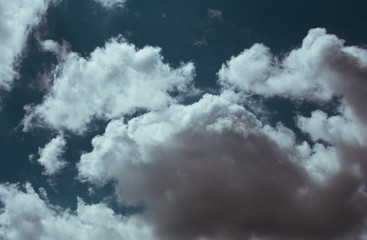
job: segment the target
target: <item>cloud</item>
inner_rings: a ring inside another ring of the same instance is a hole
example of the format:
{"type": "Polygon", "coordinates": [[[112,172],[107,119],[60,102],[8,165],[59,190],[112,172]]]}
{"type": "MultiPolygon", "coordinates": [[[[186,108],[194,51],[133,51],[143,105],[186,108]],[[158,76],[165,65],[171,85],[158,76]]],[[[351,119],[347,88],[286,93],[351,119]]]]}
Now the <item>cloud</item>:
{"type": "MultiPolygon", "coordinates": [[[[327,34],[325,29],[311,29],[305,38],[300,48],[293,50],[284,57],[280,58],[273,56],[268,48],[260,44],[256,44],[252,47],[244,51],[224,64],[218,73],[219,82],[224,90],[237,90],[240,96],[256,94],[266,98],[276,96],[287,98],[298,101],[337,105],[336,113],[331,115],[321,110],[315,110],[309,118],[299,114],[295,117],[299,128],[310,136],[314,142],[321,141],[332,146],[337,154],[331,154],[340,158],[340,167],[347,168],[355,163],[362,168],[363,176],[367,173],[363,155],[366,154],[367,137],[367,110],[363,103],[367,101],[367,50],[356,46],[344,46],[344,41],[331,34],[327,34]]],[[[320,164],[323,160],[317,160],[320,164]]]]}
{"type": "Polygon", "coordinates": [[[341,155],[335,148],[316,145],[312,148],[306,143],[296,144],[294,132],[280,125],[275,128],[263,124],[244,108],[227,100],[223,96],[205,95],[200,101],[191,105],[173,105],[165,110],[145,114],[124,124],[123,120],[114,120],[108,126],[104,134],[93,139],[94,151],[82,155],[78,168],[82,179],[101,185],[110,181],[116,182],[116,193],[121,201],[146,204],[147,209],[142,218],[155,228],[161,239],[246,239],[253,235],[275,239],[321,239],[346,236],[352,232],[358,235],[367,213],[364,205],[367,201],[366,194],[359,190],[365,183],[354,167],[340,168],[341,155]]]}
{"type": "Polygon", "coordinates": [[[311,116],[307,118],[308,117],[299,116],[297,120],[299,127],[305,132],[309,134],[314,141],[322,140],[329,143],[333,145],[345,145],[365,147],[367,146],[367,130],[366,126],[352,115],[345,113],[342,115],[329,116],[324,112],[320,110],[315,110],[317,111],[312,112],[311,116]]]}
{"type": "Polygon", "coordinates": [[[50,40],[43,43],[43,47],[61,56],[60,63],[55,70],[53,84],[49,92],[44,98],[42,103],[36,106],[27,106],[27,115],[24,120],[24,129],[28,130],[36,125],[47,125],[56,129],[66,129],[78,133],[84,132],[87,128],[89,122],[94,119],[109,119],[120,117],[125,114],[132,114],[138,110],[157,110],[175,102],[177,98],[172,98],[171,94],[181,95],[193,88],[191,84],[194,76],[194,67],[192,63],[183,64],[177,68],[173,68],[163,61],[159,48],[146,46],[142,49],[136,49],[135,46],[120,39],[112,39],[101,48],[97,48],[85,59],[76,53],[68,51],[66,46],[61,46],[50,40]]]}
{"type": "Polygon", "coordinates": [[[37,161],[45,168],[45,173],[48,175],[53,175],[59,172],[62,168],[66,166],[66,162],[60,159],[62,154],[64,153],[66,145],[66,141],[62,135],[58,135],[57,137],[53,138],[50,142],[46,144],[44,148],[39,148],[38,154],[39,152],[40,157],[37,161]]]}
{"type": "Polygon", "coordinates": [[[216,19],[220,21],[223,21],[223,15],[222,11],[215,9],[208,9],[207,13],[210,20],[211,19],[216,19]]]}
{"type": "Polygon", "coordinates": [[[0,185],[0,201],[5,206],[1,209],[0,216],[0,238],[10,240],[22,240],[26,239],[33,240],[98,240],[102,239],[121,240],[136,240],[147,239],[152,240],[156,239],[150,227],[141,222],[137,216],[128,218],[115,214],[108,206],[103,203],[88,205],[78,198],[78,205],[76,211],[66,210],[54,205],[50,204],[47,199],[42,199],[33,189],[29,183],[24,186],[25,191],[21,191],[19,186],[6,184],[0,185]]]}
{"type": "Polygon", "coordinates": [[[104,7],[109,8],[118,7],[118,6],[122,7],[126,1],[127,0],[94,0],[94,1],[99,3],[104,7]]]}
{"type": "Polygon", "coordinates": [[[0,88],[5,89],[9,89],[12,85],[13,80],[17,77],[17,73],[16,68],[19,64],[22,51],[26,45],[27,38],[33,27],[37,25],[41,21],[42,17],[45,13],[50,2],[49,0],[34,0],[36,1],[20,0],[15,1],[9,0],[4,0],[0,2],[0,50],[1,54],[0,59],[0,88]]]}
{"type": "Polygon", "coordinates": [[[267,97],[278,95],[283,97],[301,100],[324,101],[330,101],[334,97],[340,97],[345,108],[348,108],[363,121],[367,121],[367,110],[363,104],[367,99],[367,50],[353,46],[348,47],[344,45],[344,41],[331,34],[327,34],[325,29],[311,29],[308,34],[304,39],[301,47],[292,51],[281,59],[273,56],[268,48],[261,44],[256,44],[249,49],[245,50],[241,53],[224,64],[218,73],[220,85],[226,89],[235,89],[252,94],[258,94],[267,97]]]}
{"type": "Polygon", "coordinates": [[[93,151],[82,155],[78,166],[80,179],[100,185],[114,181],[116,194],[121,202],[142,203],[148,207],[140,219],[154,228],[160,239],[227,239],[231,240],[256,238],[263,239],[364,239],[367,216],[367,197],[365,186],[367,173],[366,156],[366,121],[360,102],[365,100],[363,75],[367,60],[364,49],[353,47],[344,47],[343,41],[321,29],[312,29],[305,38],[301,47],[292,51],[283,59],[273,56],[265,46],[257,44],[225,63],[218,74],[222,90],[220,95],[205,94],[201,100],[190,105],[172,104],[165,108],[154,110],[131,119],[115,119],[109,123],[103,135],[97,136],[92,140],[93,151]],[[241,105],[252,93],[264,97],[278,96],[298,101],[308,101],[334,104],[337,97],[339,105],[335,116],[316,109],[309,118],[298,113],[294,116],[300,129],[310,135],[310,141],[299,143],[294,132],[279,123],[274,127],[264,124],[253,114],[241,105]]]}

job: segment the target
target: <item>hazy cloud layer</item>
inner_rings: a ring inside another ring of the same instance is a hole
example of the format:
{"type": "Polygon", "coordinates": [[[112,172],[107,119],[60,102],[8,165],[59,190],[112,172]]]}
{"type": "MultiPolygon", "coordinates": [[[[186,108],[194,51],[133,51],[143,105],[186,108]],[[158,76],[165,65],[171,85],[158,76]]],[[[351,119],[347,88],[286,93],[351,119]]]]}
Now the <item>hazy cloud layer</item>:
{"type": "Polygon", "coordinates": [[[85,204],[80,198],[78,201],[78,206],[76,211],[64,210],[56,206],[49,204],[47,199],[42,199],[28,183],[22,188],[26,191],[21,191],[19,186],[2,184],[0,187],[0,202],[5,205],[4,209],[0,212],[0,238],[10,240],[98,240],[102,239],[121,240],[137,240],[146,239],[153,240],[152,231],[150,227],[140,222],[139,217],[131,217],[128,219],[114,213],[108,206],[103,203],[91,205],[85,204]]]}
{"type": "Polygon", "coordinates": [[[215,9],[208,9],[207,13],[210,20],[211,19],[216,19],[220,21],[223,21],[223,15],[222,11],[215,9]]]}
{"type": "Polygon", "coordinates": [[[26,43],[29,34],[33,27],[39,23],[47,8],[50,0],[36,0],[32,1],[24,0],[2,0],[0,3],[0,53],[1,51],[0,60],[0,88],[9,89],[11,86],[14,79],[17,75],[17,72],[15,68],[19,64],[21,57],[21,53],[26,43]]]}
{"type": "Polygon", "coordinates": [[[65,150],[66,146],[66,141],[62,135],[58,135],[57,137],[53,138],[50,142],[46,144],[44,148],[39,148],[38,152],[40,157],[37,161],[45,168],[45,174],[49,175],[53,175],[57,173],[64,167],[65,167],[66,163],[65,161],[61,159],[61,157],[65,150]]]}
{"type": "Polygon", "coordinates": [[[34,126],[46,124],[56,129],[67,129],[79,133],[85,131],[89,122],[94,118],[101,119],[111,119],[127,114],[132,114],[138,109],[155,110],[166,107],[170,103],[176,101],[170,96],[169,92],[181,94],[188,90],[194,75],[194,67],[192,63],[183,64],[179,68],[174,69],[164,62],[159,49],[147,46],[142,49],[136,49],[134,45],[126,43],[122,40],[112,39],[102,48],[95,49],[88,58],[84,58],[73,52],[68,51],[66,46],[61,46],[50,40],[43,43],[44,48],[60,56],[61,61],[54,73],[53,85],[40,105],[26,107],[28,114],[24,121],[24,128],[28,130],[34,126]]]}

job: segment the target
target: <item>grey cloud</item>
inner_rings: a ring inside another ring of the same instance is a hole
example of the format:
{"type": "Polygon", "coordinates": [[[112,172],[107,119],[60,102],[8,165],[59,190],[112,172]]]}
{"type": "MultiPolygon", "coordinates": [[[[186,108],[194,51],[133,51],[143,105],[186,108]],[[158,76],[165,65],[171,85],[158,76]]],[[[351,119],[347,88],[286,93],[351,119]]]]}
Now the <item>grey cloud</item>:
{"type": "Polygon", "coordinates": [[[320,150],[316,148],[312,149],[305,143],[297,146],[293,132],[279,125],[276,129],[259,122],[254,116],[241,106],[231,103],[221,96],[206,95],[199,102],[186,106],[174,105],[161,112],[152,112],[131,120],[126,125],[121,121],[117,120],[109,124],[104,135],[96,137],[93,141],[94,150],[82,156],[79,166],[80,175],[83,179],[98,183],[116,181],[116,193],[120,200],[137,203],[145,203],[148,208],[142,218],[154,227],[161,239],[249,239],[253,236],[274,239],[335,239],[362,234],[366,213],[366,194],[359,189],[363,186],[363,178],[350,168],[337,170],[321,181],[313,177],[315,168],[307,166],[313,157],[327,157],[331,150],[324,148],[324,154],[317,155],[320,150]]]}
{"type": "MultiPolygon", "coordinates": [[[[114,182],[116,195],[120,202],[143,203],[147,208],[143,214],[132,217],[133,230],[142,225],[150,229],[144,239],[182,240],[299,239],[366,239],[367,198],[365,187],[367,172],[366,157],[367,135],[365,112],[362,104],[365,100],[365,69],[367,65],[367,52],[358,47],[345,47],[343,41],[321,29],[312,29],[305,38],[301,47],[292,51],[283,59],[273,56],[265,46],[257,44],[229,60],[218,73],[222,91],[220,95],[205,94],[200,101],[187,105],[182,105],[168,93],[176,88],[184,93],[188,91],[194,74],[190,63],[174,69],[163,62],[158,48],[146,47],[140,50],[123,41],[112,40],[94,51],[89,58],[83,58],[50,41],[44,42],[43,47],[59,55],[61,60],[54,83],[42,104],[29,108],[25,123],[31,127],[34,119],[58,129],[66,128],[79,133],[87,130],[87,125],[93,117],[111,120],[103,134],[92,139],[93,150],[82,155],[78,167],[80,180],[99,184],[114,182]],[[317,109],[310,117],[294,116],[300,129],[310,135],[311,143],[298,143],[296,134],[279,123],[275,128],[265,124],[241,105],[253,93],[265,97],[278,96],[303,101],[321,101],[325,103],[338,96],[341,104],[335,117],[317,109]],[[124,114],[133,112],[141,106],[149,112],[128,120],[122,118],[124,114]]],[[[40,229],[36,222],[56,221],[36,195],[30,191],[26,196],[31,196],[45,214],[35,216],[30,229],[40,229]]],[[[90,236],[86,226],[102,224],[97,218],[88,223],[89,215],[80,222],[78,212],[73,220],[79,228],[78,236],[90,236]]],[[[13,206],[9,196],[19,195],[15,187],[1,187],[0,194],[6,205],[13,206]]],[[[116,224],[123,220],[114,216],[110,209],[103,205],[91,206],[116,224]]],[[[22,224],[9,229],[20,234],[26,234],[22,224]]],[[[95,230],[93,237],[106,232],[104,227],[95,230]]],[[[2,215],[6,224],[11,213],[2,215]]],[[[111,238],[120,236],[123,226],[111,238]]]]}

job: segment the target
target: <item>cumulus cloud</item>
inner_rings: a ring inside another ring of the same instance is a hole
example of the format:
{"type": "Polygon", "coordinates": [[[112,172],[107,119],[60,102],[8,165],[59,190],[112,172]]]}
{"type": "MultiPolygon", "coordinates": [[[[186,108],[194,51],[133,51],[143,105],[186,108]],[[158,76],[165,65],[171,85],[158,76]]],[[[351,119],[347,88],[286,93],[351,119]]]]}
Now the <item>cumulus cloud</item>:
{"type": "Polygon", "coordinates": [[[311,29],[303,41],[301,47],[292,51],[282,58],[274,57],[268,48],[260,44],[256,44],[252,47],[244,51],[224,64],[218,73],[219,82],[224,90],[235,90],[245,95],[257,94],[263,97],[277,96],[298,101],[311,101],[326,104],[340,103],[336,114],[331,115],[321,110],[314,111],[311,116],[307,117],[300,114],[295,117],[299,128],[310,136],[314,142],[321,141],[332,146],[337,154],[331,154],[339,157],[343,155],[343,164],[356,162],[365,169],[365,164],[362,156],[366,154],[367,134],[367,109],[364,104],[367,100],[367,50],[356,46],[345,46],[344,41],[331,34],[327,34],[325,29],[311,29]]]}
{"type": "Polygon", "coordinates": [[[0,59],[0,88],[9,89],[11,86],[14,79],[17,75],[15,68],[19,64],[22,50],[23,50],[29,34],[33,27],[37,25],[46,11],[50,0],[37,0],[33,1],[23,0],[4,0],[0,2],[0,50],[1,54],[0,59]]]}
{"type": "Polygon", "coordinates": [[[190,105],[171,104],[170,106],[149,112],[129,120],[117,119],[109,122],[104,134],[92,139],[93,151],[82,155],[78,168],[81,180],[99,184],[115,181],[115,190],[120,202],[145,203],[147,209],[141,219],[153,227],[161,239],[263,239],[364,239],[367,216],[367,195],[365,189],[367,170],[366,127],[365,109],[361,106],[366,97],[364,75],[367,60],[366,50],[356,47],[344,47],[343,41],[321,29],[312,29],[305,38],[301,47],[292,51],[284,58],[274,57],[264,45],[257,44],[225,63],[218,74],[223,92],[219,95],[205,94],[201,100],[190,105]],[[265,124],[240,104],[253,93],[263,97],[278,96],[298,101],[312,101],[335,104],[335,97],[340,104],[334,116],[317,109],[309,116],[295,115],[297,126],[310,136],[310,141],[299,143],[295,134],[280,123],[274,127],[265,124]]]}
{"type": "Polygon", "coordinates": [[[160,112],[152,112],[131,120],[126,124],[121,120],[112,121],[102,136],[95,137],[92,142],[94,150],[82,156],[78,167],[82,179],[99,184],[111,181],[116,181],[116,192],[120,200],[135,203],[144,203],[148,207],[142,219],[153,225],[162,239],[246,239],[252,236],[269,237],[276,239],[321,239],[344,236],[359,229],[364,223],[367,208],[363,207],[367,200],[365,193],[359,191],[364,182],[362,178],[352,166],[341,168],[338,151],[318,145],[311,147],[306,143],[296,145],[294,132],[280,125],[275,128],[263,124],[253,115],[241,106],[232,103],[221,96],[206,95],[198,102],[188,106],[174,105],[160,112]]]}
{"type": "Polygon", "coordinates": [[[45,168],[45,173],[48,175],[53,175],[59,172],[62,168],[66,166],[66,162],[65,161],[61,159],[61,155],[64,153],[66,145],[66,141],[62,135],[58,135],[57,137],[53,138],[50,142],[46,144],[44,148],[39,148],[38,154],[39,152],[40,157],[37,161],[45,168]]]}
{"type": "Polygon", "coordinates": [[[103,203],[88,205],[78,198],[78,205],[76,211],[64,210],[57,206],[50,204],[47,199],[42,199],[33,189],[29,183],[22,187],[26,190],[21,191],[19,186],[6,184],[0,185],[0,202],[5,206],[1,209],[0,216],[0,238],[10,240],[22,240],[26,239],[33,240],[98,240],[102,239],[121,240],[136,240],[147,239],[152,240],[156,239],[150,227],[141,222],[137,216],[131,217],[128,219],[114,213],[108,206],[103,203]]]}
{"type": "Polygon", "coordinates": [[[134,45],[126,43],[123,39],[112,39],[101,48],[97,48],[86,58],[81,57],[77,53],[68,51],[66,47],[49,40],[43,43],[43,47],[61,56],[60,63],[56,69],[54,75],[53,84],[49,92],[44,98],[42,103],[36,106],[27,106],[27,115],[24,120],[24,129],[27,130],[36,125],[47,125],[57,129],[65,129],[80,133],[85,131],[89,122],[93,119],[111,119],[127,114],[132,114],[137,110],[157,110],[175,102],[177,98],[172,98],[171,93],[179,96],[191,88],[191,83],[194,76],[194,67],[192,63],[183,64],[177,68],[173,68],[163,61],[159,48],[146,46],[142,49],[136,49],[134,45]]]}
{"type": "Polygon", "coordinates": [[[344,46],[344,41],[331,34],[327,34],[325,29],[312,29],[304,39],[301,47],[292,51],[285,57],[281,59],[273,56],[268,48],[261,44],[256,44],[249,49],[245,50],[241,53],[224,64],[218,73],[219,79],[219,83],[225,88],[235,89],[243,91],[247,93],[258,94],[267,97],[278,95],[284,97],[303,100],[324,101],[330,101],[334,97],[338,97],[342,99],[345,108],[351,108],[352,112],[364,121],[367,121],[367,110],[363,103],[367,100],[367,50],[353,46],[344,46]]]}

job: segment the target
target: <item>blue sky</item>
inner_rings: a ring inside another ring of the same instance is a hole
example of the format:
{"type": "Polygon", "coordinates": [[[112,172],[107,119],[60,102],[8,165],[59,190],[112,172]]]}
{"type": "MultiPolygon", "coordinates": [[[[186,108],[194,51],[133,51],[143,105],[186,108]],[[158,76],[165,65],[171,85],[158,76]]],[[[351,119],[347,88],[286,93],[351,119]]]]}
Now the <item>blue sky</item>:
{"type": "Polygon", "coordinates": [[[4,0],[0,5],[0,224],[0,239],[125,239],[189,240],[286,239],[366,239],[367,201],[365,186],[367,174],[367,110],[364,103],[367,99],[367,35],[365,28],[367,4],[363,1],[280,1],[134,0],[4,0]]]}

